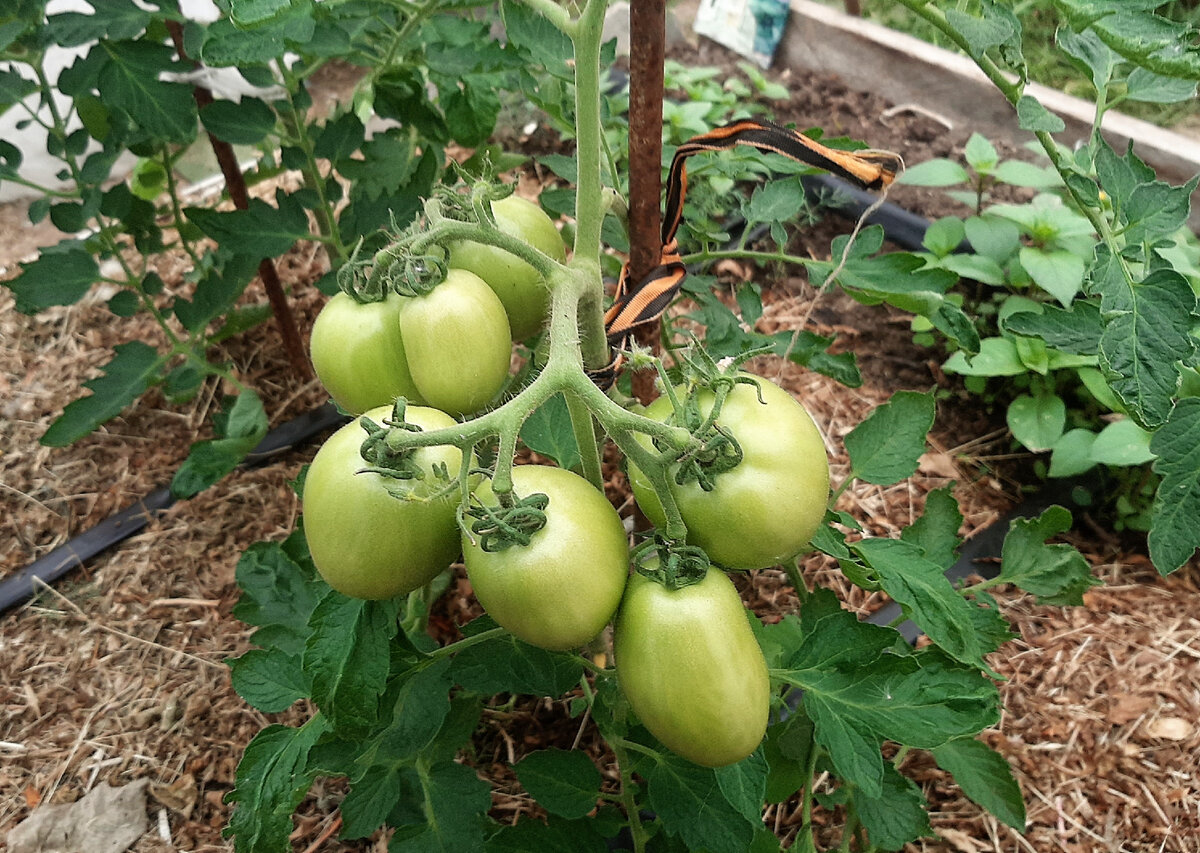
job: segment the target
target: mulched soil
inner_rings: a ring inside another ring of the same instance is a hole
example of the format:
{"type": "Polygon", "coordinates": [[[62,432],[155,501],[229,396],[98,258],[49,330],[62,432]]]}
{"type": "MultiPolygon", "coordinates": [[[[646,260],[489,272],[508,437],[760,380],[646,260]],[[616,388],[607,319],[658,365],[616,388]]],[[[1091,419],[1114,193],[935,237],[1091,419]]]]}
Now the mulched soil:
{"type": "MultiPolygon", "coordinates": [[[[234,769],[247,740],[267,722],[299,723],[312,711],[302,703],[282,714],[262,715],[234,695],[223,660],[247,649],[247,629],[228,614],[238,596],[233,577],[238,554],[253,541],[286,537],[300,509],[289,484],[316,450],[310,446],[257,470],[236,472],[212,489],[169,510],[143,532],[0,619],[0,837],[39,804],[72,802],[101,780],[117,786],[145,776],[151,779],[151,830],[134,851],[221,851],[234,769]]],[[[1151,851],[1194,853],[1200,845],[1200,570],[1194,564],[1162,580],[1134,543],[1101,535],[1085,525],[1071,541],[1084,550],[1107,585],[1089,591],[1083,608],[1042,607],[1015,593],[998,595],[1019,636],[989,660],[1004,678],[1004,718],[983,737],[1014,764],[1030,814],[1024,836],[996,822],[963,797],[927,756],[916,751],[904,763],[930,796],[932,822],[941,837],[908,848],[932,851],[1151,851]]],[[[152,392],[96,433],[66,449],[42,448],[36,439],[119,342],[135,339],[157,342],[159,331],[147,319],[114,320],[99,296],[30,318],[16,313],[7,291],[0,293],[0,539],[0,578],[44,554],[166,481],[206,426],[220,389],[211,388],[187,406],[172,407],[152,392]]],[[[842,437],[897,388],[941,389],[945,396],[927,454],[913,479],[892,487],[857,485],[840,503],[876,535],[894,535],[921,513],[925,494],[954,480],[969,536],[995,522],[1016,502],[1025,459],[1015,458],[1001,419],[958,394],[937,369],[938,354],[913,347],[906,315],[827,295],[811,313],[812,327],[858,352],[867,384],[856,390],[770,359],[754,364],[802,399],[826,434],[835,482],[848,470],[842,437]]],[[[849,91],[833,77],[796,73],[787,78],[794,97],[778,117],[902,151],[908,162],[960,154],[967,135],[919,114],[883,115],[890,105],[872,95],[849,91]]],[[[594,728],[570,717],[563,699],[527,699],[486,714],[469,761],[494,784],[493,815],[502,821],[538,811],[511,773],[511,762],[546,744],[587,749],[613,785],[616,776],[594,728]]],[[[289,370],[269,324],[226,342],[222,353],[262,395],[273,425],[315,407],[325,395],[289,370]]],[[[349,843],[329,840],[343,786],[336,780],[317,784],[299,811],[293,841],[297,851],[385,850],[385,838],[349,843]]],[[[767,297],[761,330],[787,328],[809,312],[814,295],[801,274],[763,274],[767,297]]],[[[279,263],[305,333],[324,300],[311,286],[325,261],[310,247],[298,247],[279,263]]],[[[782,572],[767,569],[738,579],[746,602],[766,619],[796,610],[797,602],[782,572]]],[[[852,609],[867,613],[881,602],[846,583],[830,560],[812,556],[804,569],[810,582],[834,587],[852,609]]],[[[433,621],[447,632],[479,612],[460,569],[433,621]]],[[[930,217],[962,210],[933,191],[897,187],[892,199],[930,217]]],[[[804,249],[824,258],[846,223],[829,221],[802,235],[804,249]]],[[[789,841],[800,821],[798,802],[770,808],[767,822],[789,841]]],[[[838,841],[838,814],[817,810],[823,844],[838,841]]],[[[729,65],[729,54],[705,43],[696,61],[729,65]]],[[[609,464],[610,495],[627,495],[620,469],[609,464]]],[[[164,279],[180,288],[178,270],[163,269],[164,279]]],[[[247,302],[265,298],[252,286],[247,302]]]]}

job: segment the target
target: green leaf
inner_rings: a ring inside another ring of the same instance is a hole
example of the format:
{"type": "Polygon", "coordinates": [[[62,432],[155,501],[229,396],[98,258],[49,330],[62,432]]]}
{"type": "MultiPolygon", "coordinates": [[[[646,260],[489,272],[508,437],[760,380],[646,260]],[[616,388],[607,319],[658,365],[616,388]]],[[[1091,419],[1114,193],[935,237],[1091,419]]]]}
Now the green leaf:
{"type": "Polygon", "coordinates": [[[701,767],[668,753],[638,764],[646,780],[649,807],[655,812],[667,833],[682,840],[691,849],[702,849],[716,853],[745,853],[753,837],[753,824],[725,797],[715,770],[701,767]]]}
{"type": "Polygon", "coordinates": [[[138,340],[114,346],[114,357],[105,367],[104,375],[83,384],[93,392],[68,404],[61,415],[47,429],[40,440],[41,444],[53,447],[65,446],[86,435],[117,415],[149,387],[161,364],[161,358],[154,348],[138,340]]]}
{"type": "Polygon", "coordinates": [[[1051,449],[1063,433],[1066,422],[1066,406],[1062,398],[1055,394],[1039,394],[1035,396],[1022,394],[1010,403],[1006,415],[1006,421],[1014,437],[1028,449],[1034,452],[1041,452],[1051,449]]]}
{"type": "Polygon", "coordinates": [[[962,540],[958,532],[964,521],[951,485],[927,494],[924,513],[913,524],[901,531],[901,539],[920,548],[926,558],[944,569],[954,564],[962,540]]]}
{"type": "Polygon", "coordinates": [[[193,444],[187,458],[176,472],[171,482],[171,492],[178,498],[187,498],[195,495],[217,482],[233,470],[265,437],[269,426],[262,402],[253,391],[246,389],[227,403],[219,417],[214,418],[214,428],[218,437],[193,444]]]}
{"type": "Polygon", "coordinates": [[[232,684],[239,696],[259,710],[268,713],[281,712],[300,699],[309,695],[309,683],[301,666],[300,657],[276,650],[252,649],[230,662],[232,684]]]}
{"type": "Polygon", "coordinates": [[[1024,161],[1014,160],[1007,160],[1000,163],[994,171],[993,176],[996,180],[1010,185],[1038,189],[1052,189],[1063,186],[1063,180],[1057,171],[1052,167],[1040,167],[1024,161]]]}
{"type": "Polygon", "coordinates": [[[994,146],[984,136],[974,131],[967,141],[964,147],[964,156],[971,167],[978,173],[982,175],[990,174],[999,163],[999,156],[994,146]]]}
{"type": "Polygon", "coordinates": [[[1135,68],[1127,79],[1126,97],[1131,100],[1150,103],[1171,104],[1190,100],[1196,97],[1197,89],[1197,80],[1162,76],[1143,68],[1135,68]]]}
{"type": "Polygon", "coordinates": [[[939,158],[916,164],[905,169],[903,173],[897,177],[896,182],[908,185],[930,187],[944,187],[967,183],[970,179],[969,173],[958,163],[948,160],[939,158]]]}
{"type": "Polygon", "coordinates": [[[591,758],[581,751],[550,748],[530,753],[513,766],[518,779],[527,792],[550,813],[569,819],[582,818],[595,808],[600,794],[601,776],[591,758]]]}
{"type": "Polygon", "coordinates": [[[1028,95],[1021,95],[1017,105],[1018,122],[1021,129],[1036,132],[1058,133],[1065,129],[1065,124],[1062,119],[1048,110],[1037,100],[1033,97],[1028,95]]]}
{"type": "MultiPolygon", "coordinates": [[[[455,656],[452,672],[455,681],[468,690],[487,695],[503,692],[523,693],[541,696],[559,696],[576,685],[582,674],[582,665],[571,655],[547,651],[524,643],[511,635],[506,634],[485,641],[464,650],[455,656]]],[[[496,626],[489,617],[481,617],[468,626],[471,635],[496,626]]]]}
{"type": "Polygon", "coordinates": [[[17,311],[27,314],[33,314],[47,307],[72,304],[78,301],[100,277],[99,265],[93,256],[77,241],[69,240],[43,250],[36,260],[21,265],[23,272],[15,278],[2,283],[14,293],[17,311]]]}
{"type": "Polygon", "coordinates": [[[102,98],[109,107],[119,111],[134,124],[154,139],[169,142],[187,143],[195,138],[197,130],[197,109],[190,87],[184,84],[164,82],[159,79],[161,72],[177,71],[173,48],[145,41],[100,41],[99,47],[109,59],[99,71],[98,88],[102,98]]]}
{"type": "Polygon", "coordinates": [[[483,817],[491,804],[491,786],[478,777],[472,768],[449,760],[419,774],[422,808],[426,821],[422,824],[399,826],[388,848],[389,853],[476,853],[483,850],[483,817]]]}
{"type": "Polygon", "coordinates": [[[239,26],[248,27],[271,19],[290,8],[294,5],[292,0],[229,0],[230,13],[233,19],[239,26]]]}
{"type": "Polygon", "coordinates": [[[233,836],[237,853],[289,853],[292,848],[289,838],[292,828],[292,815],[308,790],[315,774],[306,770],[308,753],[327,728],[326,720],[318,715],[299,729],[274,724],[260,731],[247,746],[237,769],[235,788],[225,798],[227,802],[236,804],[224,833],[233,836]]]}
{"type": "Polygon", "coordinates": [[[201,333],[212,320],[231,311],[234,304],[257,273],[259,259],[245,255],[235,255],[219,265],[207,269],[196,284],[191,301],[178,296],[171,305],[176,316],[189,332],[201,333]]]}
{"type": "Polygon", "coordinates": [[[1161,75],[1191,79],[1200,79],[1200,54],[1195,45],[1196,31],[1189,25],[1172,21],[1140,9],[1125,7],[1096,8],[1107,4],[1098,4],[1085,0],[1057,0],[1069,9],[1074,25],[1077,18],[1084,18],[1105,44],[1128,61],[1161,75]]]}
{"type": "Polygon", "coordinates": [[[221,18],[209,25],[204,32],[204,40],[200,50],[200,56],[206,65],[217,67],[237,66],[250,67],[261,65],[281,57],[290,46],[309,46],[316,31],[312,4],[300,2],[293,5],[270,21],[247,28],[241,27],[230,18],[221,18]]]}
{"type": "Polygon", "coordinates": [[[889,763],[885,763],[881,795],[873,798],[860,790],[855,790],[852,794],[858,815],[867,831],[870,843],[873,847],[886,851],[899,851],[908,843],[920,837],[934,834],[925,809],[926,801],[921,789],[911,780],[903,776],[889,763]]]}
{"type": "Polygon", "coordinates": [[[1011,314],[1002,321],[1001,326],[1005,331],[1040,339],[1047,345],[1067,353],[1090,355],[1098,352],[1103,329],[1099,306],[1092,302],[1078,300],[1069,310],[1050,305],[1043,306],[1039,312],[1023,311],[1011,314]]]}
{"type": "Polygon", "coordinates": [[[720,767],[715,770],[720,789],[727,802],[734,806],[750,824],[761,823],[762,805],[765,795],[768,766],[761,750],[757,750],[748,757],[734,764],[720,767]]]}
{"type": "Polygon", "coordinates": [[[1040,603],[1059,605],[1081,605],[1084,590],[1101,583],[1091,575],[1091,568],[1086,559],[1072,546],[1065,544],[1046,544],[1046,539],[1071,529],[1072,513],[1060,506],[1052,506],[1035,519],[1016,519],[1012,523],[1003,545],[1001,570],[995,581],[1013,584],[1035,595],[1040,603]]]}
{"type": "Polygon", "coordinates": [[[970,376],[1012,376],[1025,374],[1029,370],[1019,357],[1015,343],[1012,339],[1001,337],[981,339],[979,353],[969,359],[964,352],[956,352],[942,366],[946,372],[970,376]]]}
{"type": "Polygon", "coordinates": [[[1050,465],[1047,476],[1054,478],[1063,478],[1076,476],[1089,470],[1097,463],[1092,457],[1091,450],[1096,438],[1096,433],[1088,429],[1078,428],[1065,432],[1056,442],[1052,449],[1050,465]]]}
{"type": "Polygon", "coordinates": [[[954,589],[940,565],[925,558],[919,546],[902,540],[870,538],[851,545],[852,550],[859,553],[876,574],[884,589],[940,648],[957,660],[986,669],[982,649],[976,636],[970,612],[971,605],[954,589]]]}
{"type": "Polygon", "coordinates": [[[597,826],[595,817],[569,821],[551,816],[545,822],[536,818],[523,818],[514,825],[501,826],[487,841],[486,853],[571,853],[606,853],[609,849],[605,837],[597,826]]]}
{"type": "Polygon", "coordinates": [[[399,604],[396,600],[368,601],[349,598],[331,589],[315,608],[310,619],[311,633],[306,642],[303,660],[304,669],[312,681],[312,698],[322,713],[341,732],[364,731],[378,719],[378,701],[386,686],[389,660],[388,647],[398,628],[397,619],[399,604]]]}
{"type": "Polygon", "coordinates": [[[491,87],[487,78],[474,82],[468,77],[460,81],[461,88],[454,88],[442,97],[441,104],[452,137],[464,147],[474,147],[486,141],[494,129],[501,105],[498,97],[491,87]]]}
{"type": "Polygon", "coordinates": [[[808,777],[808,763],[813,743],[813,723],[804,712],[802,705],[787,716],[783,722],[769,727],[763,743],[763,753],[769,768],[766,782],[765,801],[771,803],[781,803],[787,801],[793,794],[802,789],[808,777]]]}
{"type": "Polygon", "coordinates": [[[1066,26],[1059,28],[1055,35],[1056,42],[1072,59],[1077,66],[1089,73],[1094,87],[1098,91],[1108,85],[1112,78],[1119,59],[1111,49],[1107,47],[1094,31],[1086,29],[1079,33],[1066,26]]]}
{"type": "Polygon", "coordinates": [[[1097,463],[1115,466],[1134,466],[1143,464],[1154,459],[1155,455],[1150,449],[1152,434],[1144,430],[1131,420],[1124,419],[1107,424],[1095,438],[1091,448],[1092,459],[1097,463]]]}
{"type": "MultiPolygon", "coordinates": [[[[384,698],[384,707],[390,715],[389,723],[379,734],[375,746],[379,759],[393,762],[410,759],[427,749],[439,735],[452,708],[449,692],[453,684],[449,674],[449,661],[443,659],[414,667],[402,677],[392,681],[384,698]]],[[[455,744],[456,749],[466,738],[461,738],[455,744]]],[[[371,690],[377,689],[377,685],[370,685],[371,690]]]]}
{"type": "Polygon", "coordinates": [[[1145,428],[1153,429],[1161,425],[1169,415],[1180,379],[1176,362],[1189,361],[1196,349],[1196,342],[1190,332],[1197,301],[1188,280],[1170,268],[1155,270],[1141,283],[1130,283],[1110,261],[1107,271],[1093,283],[1101,292],[1105,327],[1100,344],[1101,363],[1111,388],[1132,416],[1145,428]]]}
{"type": "Polygon", "coordinates": [[[372,766],[369,772],[362,773],[355,778],[339,809],[343,822],[341,837],[348,839],[366,838],[383,825],[400,800],[420,802],[421,791],[414,783],[416,774],[404,765],[391,764],[384,766],[372,766]]]}
{"type": "Polygon", "coordinates": [[[335,162],[335,163],[348,158],[361,147],[365,139],[365,129],[362,123],[354,113],[348,112],[327,122],[319,131],[314,143],[314,153],[317,157],[335,162]]]}
{"type": "Polygon", "coordinates": [[[1189,560],[1200,545],[1200,526],[1195,522],[1200,516],[1200,398],[1190,397],[1178,402],[1166,423],[1155,433],[1150,448],[1158,457],[1152,468],[1163,477],[1155,496],[1149,540],[1150,557],[1162,575],[1169,574],[1189,560]]]}
{"type": "Polygon", "coordinates": [[[243,96],[239,102],[221,100],[212,102],[200,110],[199,116],[207,131],[223,141],[237,145],[255,145],[275,131],[276,115],[265,102],[257,98],[243,96]]]}
{"type": "Polygon", "coordinates": [[[553,76],[574,83],[574,72],[573,68],[574,52],[570,39],[540,14],[522,3],[504,0],[501,7],[506,33],[511,42],[525,50],[553,76]]]}
{"type": "Polygon", "coordinates": [[[1076,254],[1066,250],[1047,250],[1024,246],[1019,253],[1020,264],[1039,287],[1054,297],[1066,308],[1070,308],[1075,297],[1082,289],[1085,272],[1084,260],[1076,254]]]}
{"type": "Polygon", "coordinates": [[[304,548],[303,532],[296,532],[286,543],[262,542],[252,544],[241,556],[236,567],[235,578],[243,593],[231,611],[234,617],[250,625],[259,626],[252,639],[257,646],[299,657],[311,632],[309,619],[319,600],[330,589],[317,577],[309,559],[295,559],[285,545],[304,548]]]}
{"type": "Polygon", "coordinates": [[[294,198],[281,194],[277,195],[278,207],[274,207],[260,199],[251,199],[247,210],[221,211],[208,208],[186,208],[184,212],[187,219],[219,243],[224,250],[258,259],[276,257],[286,253],[296,241],[311,238],[306,210],[294,198]]]}
{"type": "Polygon", "coordinates": [[[565,398],[560,392],[550,398],[529,416],[520,430],[520,438],[531,450],[551,458],[561,467],[568,469],[577,469],[582,463],[565,398]]]}
{"type": "Polygon", "coordinates": [[[938,765],[952,775],[959,786],[968,797],[1006,824],[1021,832],[1025,830],[1025,808],[1020,789],[1006,760],[985,744],[975,739],[966,738],[951,741],[931,751],[938,765]]]}
{"type": "MultiPolygon", "coordinates": [[[[38,90],[38,84],[34,81],[27,78],[13,68],[0,69],[0,114],[26,97],[38,90]]],[[[16,163],[4,164],[9,168],[0,168],[0,176],[6,174],[15,175],[20,162],[19,158],[16,163]]],[[[16,149],[18,157],[21,153],[16,149]]]]}
{"type": "Polygon", "coordinates": [[[962,220],[953,216],[946,216],[933,222],[926,230],[922,242],[925,247],[937,257],[942,258],[954,252],[965,238],[965,228],[962,220]]]}
{"type": "Polygon", "coordinates": [[[917,469],[919,457],[925,452],[926,436],[933,424],[935,416],[935,403],[932,395],[900,390],[894,394],[888,402],[876,408],[868,417],[846,436],[845,445],[851,460],[851,476],[879,485],[889,485],[912,475],[917,469]]]}
{"type": "Polygon", "coordinates": [[[101,39],[118,40],[133,39],[142,33],[151,21],[151,13],[129,0],[87,0],[92,9],[91,13],[69,12],[50,16],[47,20],[47,28],[53,32],[54,43],[63,47],[72,47],[101,39]]]}
{"type": "Polygon", "coordinates": [[[966,236],[974,251],[1000,264],[1004,263],[1020,248],[1020,232],[1015,223],[1006,218],[988,215],[970,217],[964,221],[966,236]]]}

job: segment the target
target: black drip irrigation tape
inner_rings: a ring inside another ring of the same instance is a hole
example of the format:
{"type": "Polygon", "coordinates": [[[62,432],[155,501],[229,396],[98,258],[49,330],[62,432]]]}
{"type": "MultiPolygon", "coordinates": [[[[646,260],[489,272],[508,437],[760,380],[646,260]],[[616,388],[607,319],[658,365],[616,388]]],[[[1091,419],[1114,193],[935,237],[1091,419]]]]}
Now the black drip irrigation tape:
{"type": "MultiPolygon", "coordinates": [[[[167,487],[160,487],[0,582],[0,614],[27,600],[37,592],[37,583],[51,584],[88,560],[142,530],[160,513],[174,504],[176,499],[167,487]]],[[[241,467],[255,467],[268,463],[281,453],[304,444],[320,433],[345,423],[347,419],[331,402],[272,429],[244,461],[241,467]]]]}

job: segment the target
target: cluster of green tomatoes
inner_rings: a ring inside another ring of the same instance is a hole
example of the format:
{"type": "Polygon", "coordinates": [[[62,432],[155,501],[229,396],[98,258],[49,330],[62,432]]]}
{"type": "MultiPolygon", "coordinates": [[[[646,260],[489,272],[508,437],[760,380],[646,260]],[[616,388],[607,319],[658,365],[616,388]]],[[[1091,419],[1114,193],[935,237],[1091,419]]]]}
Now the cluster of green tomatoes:
{"type": "MultiPolygon", "coordinates": [[[[494,621],[528,644],[555,651],[576,650],[594,641],[611,622],[617,681],[639,721],[668,748],[700,765],[721,766],[741,760],[757,749],[767,726],[771,694],[766,665],[739,594],[726,572],[777,566],[804,551],[823,516],[830,489],[825,442],[803,406],[773,382],[745,373],[729,373],[723,381],[666,387],[662,396],[639,412],[645,417],[695,430],[698,450],[670,459],[669,489],[689,534],[684,544],[653,535],[631,551],[627,526],[602,491],[571,470],[529,463],[512,468],[512,493],[493,494],[488,473],[455,444],[404,447],[394,436],[450,428],[493,403],[508,379],[513,344],[541,331],[549,302],[546,284],[530,265],[497,247],[461,241],[447,246],[447,272],[443,281],[421,295],[385,294],[374,302],[359,302],[345,292],[332,297],[316,320],[311,341],[313,363],[324,386],[343,409],[361,417],[329,437],[308,469],[303,492],[303,525],[315,565],[329,585],[347,596],[382,600],[421,589],[461,557],[475,596],[494,621]]],[[[565,256],[561,235],[538,205],[511,196],[491,204],[496,227],[562,262],[565,256]]],[[[662,499],[645,473],[627,459],[627,471],[637,505],[659,531],[667,525],[662,499]]],[[[667,453],[647,434],[634,437],[650,453],[667,453]]]]}

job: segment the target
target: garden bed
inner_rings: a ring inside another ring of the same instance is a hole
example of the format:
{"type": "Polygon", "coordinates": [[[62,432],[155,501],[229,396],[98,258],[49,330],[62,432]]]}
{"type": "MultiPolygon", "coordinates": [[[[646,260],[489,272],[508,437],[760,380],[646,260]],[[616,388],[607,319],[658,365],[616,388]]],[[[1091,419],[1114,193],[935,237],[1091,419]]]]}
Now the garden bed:
{"type": "MultiPolygon", "coordinates": [[[[169,842],[152,830],[132,850],[227,850],[219,834],[229,814],[223,802],[245,743],[268,719],[233,694],[223,660],[245,650],[248,630],[231,616],[236,558],[252,541],[283,538],[293,527],[300,506],[289,485],[316,447],[286,454],[265,469],[236,472],[213,488],[168,510],[145,531],[0,620],[0,833],[6,832],[40,803],[72,801],[102,780],[114,785],[149,777],[151,817],[164,813],[169,842]]],[[[984,739],[1012,761],[1025,793],[1030,828],[1023,839],[984,814],[920,753],[906,759],[934,803],[930,821],[943,838],[912,846],[923,850],[1156,850],[1188,853],[1200,835],[1200,620],[1200,572],[1194,564],[1165,580],[1157,577],[1135,540],[1110,536],[1082,515],[1074,541],[1107,584],[1085,594],[1085,608],[1036,607],[1026,597],[1000,596],[1019,637],[988,660],[1003,677],[1005,717],[984,739]]],[[[99,299],[29,317],[15,313],[7,290],[0,297],[0,430],[9,440],[0,461],[1,578],[167,481],[216,403],[211,391],[181,410],[169,407],[153,392],[97,433],[65,449],[42,448],[36,439],[114,344],[159,334],[149,319],[116,322],[99,299]]],[[[968,535],[998,521],[1022,494],[1003,420],[961,399],[937,367],[939,354],[912,346],[907,316],[884,308],[867,309],[847,299],[824,297],[814,313],[816,332],[838,331],[844,346],[858,351],[866,383],[858,390],[768,359],[754,365],[802,398],[827,436],[836,482],[848,467],[841,438],[898,387],[947,391],[927,454],[916,477],[890,489],[856,484],[839,504],[877,534],[892,535],[920,513],[926,492],[955,480],[968,535]]],[[[970,128],[950,131],[921,114],[894,113],[880,95],[851,90],[833,75],[794,71],[782,78],[793,94],[777,118],[903,152],[907,162],[959,154],[970,128]]],[[[494,784],[493,817],[510,821],[531,809],[509,766],[527,752],[549,745],[580,745],[601,759],[602,741],[559,700],[525,700],[486,715],[467,760],[494,784]]],[[[321,388],[291,375],[269,325],[226,341],[228,356],[262,397],[273,425],[323,403],[321,388]]],[[[296,850],[382,850],[382,841],[314,844],[335,821],[338,785],[317,784],[301,809],[293,842],[296,850]]],[[[767,303],[760,328],[770,332],[805,314],[814,295],[801,274],[760,274],[767,303]]],[[[279,263],[305,331],[324,299],[309,285],[323,272],[321,254],[303,244],[279,263]]],[[[744,599],[766,620],[796,609],[784,573],[767,569],[740,579],[744,599]]],[[[438,609],[433,625],[445,640],[477,610],[460,569],[438,609]]],[[[881,602],[844,582],[831,560],[813,557],[804,568],[809,579],[835,588],[864,614],[881,602]]],[[[891,199],[930,218],[962,210],[935,191],[898,186],[891,199]]],[[[827,256],[831,237],[849,226],[829,219],[798,238],[813,256],[827,256]]],[[[766,820],[786,838],[800,816],[794,802],[771,808],[766,820]]],[[[699,63],[733,65],[725,51],[704,43],[693,56],[699,63]]],[[[824,841],[836,840],[837,815],[818,811],[824,841]]],[[[312,710],[301,705],[271,719],[298,723],[312,710]]],[[[609,466],[610,491],[625,495],[623,474],[609,466]]]]}

